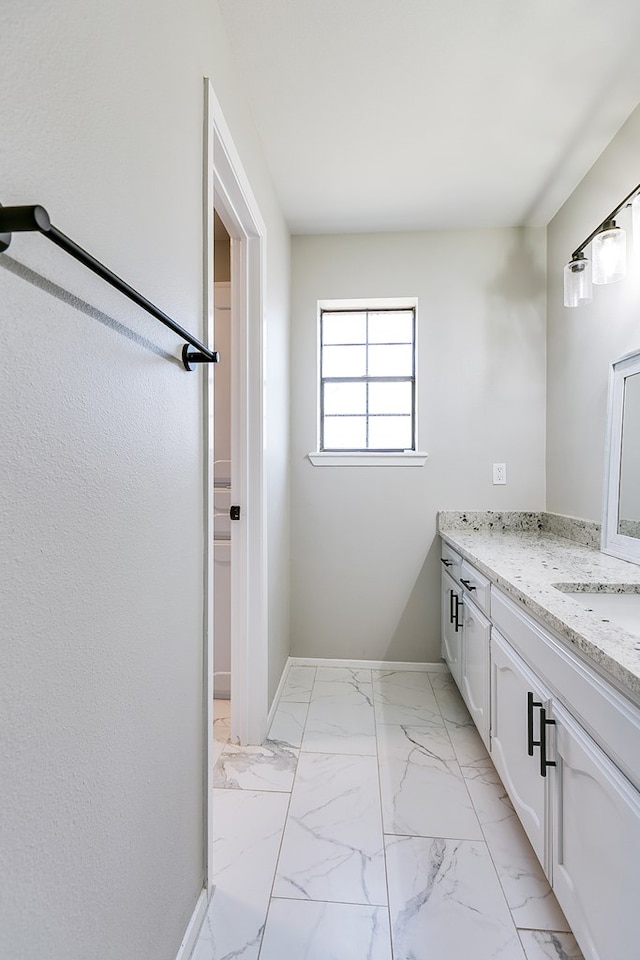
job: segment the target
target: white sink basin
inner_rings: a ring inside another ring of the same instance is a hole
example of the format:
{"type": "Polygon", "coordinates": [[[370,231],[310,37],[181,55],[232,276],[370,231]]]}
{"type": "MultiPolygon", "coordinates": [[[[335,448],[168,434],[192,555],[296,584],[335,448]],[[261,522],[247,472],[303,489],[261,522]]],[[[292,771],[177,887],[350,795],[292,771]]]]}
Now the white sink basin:
{"type": "Polygon", "coordinates": [[[593,612],[604,621],[610,621],[635,634],[640,635],[640,592],[629,592],[615,593],[562,590],[565,595],[574,599],[586,609],[593,612]]]}

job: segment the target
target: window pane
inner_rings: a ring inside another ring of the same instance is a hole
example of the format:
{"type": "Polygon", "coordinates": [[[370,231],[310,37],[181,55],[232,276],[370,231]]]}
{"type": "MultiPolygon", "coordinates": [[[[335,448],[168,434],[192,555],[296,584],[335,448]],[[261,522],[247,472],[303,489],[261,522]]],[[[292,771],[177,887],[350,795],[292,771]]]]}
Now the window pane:
{"type": "MultiPolygon", "coordinates": [[[[359,414],[364,415],[366,411],[366,385],[362,383],[325,383],[324,388],[324,415],[339,414],[359,414]]],[[[397,412],[393,410],[387,412],[397,412]]]]}
{"type": "Polygon", "coordinates": [[[366,372],[366,346],[329,346],[322,349],[322,377],[357,377],[364,376],[366,372]]]}
{"type": "Polygon", "coordinates": [[[369,418],[369,447],[375,449],[411,449],[412,445],[411,428],[411,417],[378,416],[369,418]]]}
{"type": "Polygon", "coordinates": [[[369,363],[368,376],[413,376],[413,349],[411,345],[386,345],[384,346],[370,346],[369,351],[369,363]]]}
{"type": "Polygon", "coordinates": [[[334,313],[322,312],[322,344],[361,343],[366,343],[366,313],[334,313]]]}
{"type": "Polygon", "coordinates": [[[373,414],[412,414],[412,386],[410,382],[393,382],[391,383],[370,383],[369,388],[369,412],[373,414]]]}
{"type": "Polygon", "coordinates": [[[324,449],[366,449],[366,417],[325,417],[324,424],[324,449]]]}
{"type": "Polygon", "coordinates": [[[373,312],[369,314],[369,343],[412,343],[413,337],[413,312],[401,311],[403,312],[373,312]]]}

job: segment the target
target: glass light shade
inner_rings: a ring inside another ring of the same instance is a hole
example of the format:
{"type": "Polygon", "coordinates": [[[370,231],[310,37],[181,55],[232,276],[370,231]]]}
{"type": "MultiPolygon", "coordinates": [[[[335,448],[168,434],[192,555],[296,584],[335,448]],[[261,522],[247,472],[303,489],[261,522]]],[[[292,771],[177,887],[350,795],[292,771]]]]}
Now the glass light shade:
{"type": "Polygon", "coordinates": [[[590,260],[581,255],[568,263],[564,269],[564,306],[569,307],[576,307],[592,300],[592,287],[591,264],[590,260]]]}
{"type": "Polygon", "coordinates": [[[593,271],[592,278],[594,283],[601,284],[610,283],[623,279],[626,273],[626,233],[611,220],[604,227],[594,238],[592,242],[592,249],[593,271]]]}

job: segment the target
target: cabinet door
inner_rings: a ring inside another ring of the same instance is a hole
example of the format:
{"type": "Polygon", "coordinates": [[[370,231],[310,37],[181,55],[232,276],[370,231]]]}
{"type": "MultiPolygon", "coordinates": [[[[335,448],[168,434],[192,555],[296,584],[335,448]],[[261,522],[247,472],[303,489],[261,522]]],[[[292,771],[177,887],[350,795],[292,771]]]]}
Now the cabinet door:
{"type": "Polygon", "coordinates": [[[460,686],[461,665],[460,661],[462,629],[462,608],[460,604],[461,594],[461,589],[447,572],[443,570],[442,575],[441,606],[441,637],[442,641],[441,654],[446,662],[457,685],[460,686]]]}
{"type": "Polygon", "coordinates": [[[555,789],[553,840],[553,888],[587,960],[636,960],[640,954],[639,938],[638,895],[640,888],[640,795],[573,718],[560,706],[554,704],[555,734],[555,750],[551,749],[557,767],[550,773],[555,789]]]}
{"type": "Polygon", "coordinates": [[[533,756],[529,752],[529,743],[540,741],[540,708],[535,708],[531,717],[528,695],[533,694],[533,703],[548,705],[549,695],[540,682],[519,656],[493,627],[491,637],[491,743],[490,750],[493,761],[539,860],[547,873],[549,862],[547,815],[549,807],[550,778],[540,776],[539,746],[533,746],[533,756]]]}
{"type": "Polygon", "coordinates": [[[474,605],[465,593],[463,597],[463,608],[462,655],[461,659],[462,665],[460,691],[485,745],[489,746],[489,656],[490,622],[474,605]]]}

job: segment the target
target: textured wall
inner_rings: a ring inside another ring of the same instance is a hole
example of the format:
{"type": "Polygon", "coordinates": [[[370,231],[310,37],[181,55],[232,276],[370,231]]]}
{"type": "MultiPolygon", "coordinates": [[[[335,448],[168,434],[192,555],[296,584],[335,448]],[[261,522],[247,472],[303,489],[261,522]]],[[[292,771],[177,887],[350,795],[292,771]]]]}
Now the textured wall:
{"type": "MultiPolygon", "coordinates": [[[[0,316],[2,328],[0,441],[2,662],[0,674],[0,842],[3,880],[0,886],[0,956],[20,960],[41,956],[53,960],[173,960],[203,881],[203,494],[201,374],[181,370],[178,339],[37,235],[21,235],[0,259],[0,316]]],[[[5,0],[0,7],[3,82],[0,91],[0,201],[4,204],[42,202],[56,224],[197,334],[202,331],[202,181],[203,75],[211,76],[269,230],[268,321],[275,328],[274,365],[286,365],[288,242],[248,112],[244,107],[215,4],[205,0],[124,2],[5,0]]],[[[270,522],[285,539],[286,415],[269,480],[280,499],[270,522]]],[[[273,663],[282,665],[287,647],[285,590],[269,607],[274,628],[273,663]]],[[[267,381],[276,411],[283,405],[287,382],[267,381]]]]}
{"type": "MultiPolygon", "coordinates": [[[[640,106],[632,115],[548,227],[548,381],[547,440],[547,506],[550,511],[565,513],[597,521],[601,519],[604,446],[607,405],[607,388],[610,363],[624,354],[640,347],[640,265],[637,252],[629,257],[630,270],[626,280],[594,288],[593,303],[572,310],[563,306],[563,268],[572,251],[637,184],[640,179],[638,160],[640,149],[640,106]]],[[[619,219],[620,226],[630,227],[630,214],[624,213],[619,219]]]]}
{"type": "Polygon", "coordinates": [[[292,268],[292,500],[291,633],[293,655],[421,661],[439,660],[439,546],[434,532],[438,509],[542,509],[544,505],[545,304],[544,231],[500,230],[294,238],[292,268]],[[418,296],[419,448],[431,454],[425,467],[313,467],[305,456],[316,447],[317,307],[318,299],[359,298],[418,296]],[[507,462],[508,485],[492,487],[492,461],[507,462]]]}

